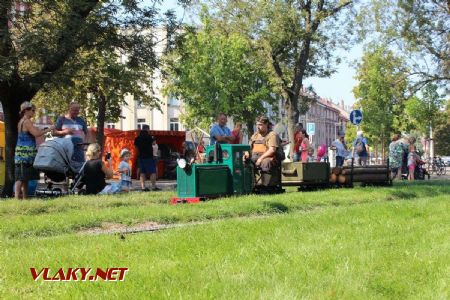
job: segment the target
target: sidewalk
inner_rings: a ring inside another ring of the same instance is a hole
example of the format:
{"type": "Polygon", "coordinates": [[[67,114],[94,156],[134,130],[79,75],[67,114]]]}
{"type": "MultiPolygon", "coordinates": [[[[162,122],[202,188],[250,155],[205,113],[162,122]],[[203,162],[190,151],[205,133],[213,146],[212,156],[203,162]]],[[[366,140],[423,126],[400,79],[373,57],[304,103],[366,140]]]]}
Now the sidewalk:
{"type": "MultiPolygon", "coordinates": [[[[167,190],[176,190],[176,180],[168,180],[162,179],[156,181],[156,186],[162,190],[164,191],[167,190]]],[[[140,181],[138,180],[133,179],[132,182],[132,186],[131,190],[134,191],[141,191],[140,181]]],[[[47,186],[44,182],[44,177],[42,172],[38,185],[39,188],[44,188],[47,186]]],[[[145,183],[147,188],[151,189],[151,183],[148,179],[145,183]]],[[[117,178],[112,180],[108,180],[106,181],[107,183],[114,182],[118,182],[117,178]]],[[[54,184],[55,187],[59,185],[60,184],[54,184]]]]}
{"type": "MultiPolygon", "coordinates": [[[[168,180],[162,179],[156,181],[156,186],[162,190],[176,190],[176,180],[168,180]]],[[[133,179],[132,182],[132,186],[131,190],[134,191],[141,191],[141,187],[140,182],[141,181],[133,179]]],[[[151,183],[148,179],[145,183],[146,187],[151,190],[151,183]]],[[[113,182],[118,180],[107,180],[107,182],[113,182]]]]}

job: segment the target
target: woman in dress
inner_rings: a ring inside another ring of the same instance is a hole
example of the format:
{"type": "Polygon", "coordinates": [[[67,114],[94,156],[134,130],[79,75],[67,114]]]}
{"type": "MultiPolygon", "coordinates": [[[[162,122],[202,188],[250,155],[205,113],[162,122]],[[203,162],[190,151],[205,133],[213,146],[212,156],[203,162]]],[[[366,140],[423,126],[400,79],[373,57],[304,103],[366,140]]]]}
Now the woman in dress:
{"type": "Polygon", "coordinates": [[[21,118],[18,124],[18,137],[16,146],[14,159],[15,163],[15,199],[26,199],[28,195],[28,182],[31,180],[35,180],[39,179],[39,172],[32,166],[37,153],[35,138],[41,136],[54,129],[54,125],[49,128],[43,129],[35,127],[31,119],[35,116],[36,107],[28,101],[22,103],[20,107],[20,112],[21,118]]]}
{"type": "Polygon", "coordinates": [[[304,162],[308,162],[309,150],[310,146],[309,137],[306,131],[306,129],[301,129],[300,133],[302,138],[301,146],[300,147],[301,157],[301,161],[304,162]]]}

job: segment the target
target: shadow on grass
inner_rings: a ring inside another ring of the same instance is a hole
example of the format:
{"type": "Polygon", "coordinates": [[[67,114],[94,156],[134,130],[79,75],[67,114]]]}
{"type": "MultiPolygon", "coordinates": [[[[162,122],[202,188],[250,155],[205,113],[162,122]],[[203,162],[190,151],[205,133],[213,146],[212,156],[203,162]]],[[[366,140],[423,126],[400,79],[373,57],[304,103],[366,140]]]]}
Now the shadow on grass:
{"type": "Polygon", "coordinates": [[[400,200],[410,200],[418,197],[418,195],[417,194],[413,192],[403,191],[397,191],[393,192],[385,198],[389,201],[400,200]]]}
{"type": "Polygon", "coordinates": [[[280,213],[288,213],[289,211],[289,207],[281,203],[277,202],[264,202],[264,206],[268,207],[271,209],[267,212],[280,213]]]}

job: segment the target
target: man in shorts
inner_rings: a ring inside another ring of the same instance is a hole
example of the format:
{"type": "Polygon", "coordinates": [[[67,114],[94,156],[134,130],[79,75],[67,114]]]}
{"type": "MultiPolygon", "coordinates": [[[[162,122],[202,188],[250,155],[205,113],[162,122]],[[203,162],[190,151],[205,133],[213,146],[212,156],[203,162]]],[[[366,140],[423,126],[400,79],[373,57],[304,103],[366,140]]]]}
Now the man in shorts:
{"type": "Polygon", "coordinates": [[[150,129],[148,125],[143,125],[139,136],[135,138],[134,144],[138,152],[137,158],[140,171],[140,177],[141,189],[144,191],[149,191],[149,189],[145,187],[145,181],[148,175],[150,176],[150,180],[152,185],[152,191],[160,190],[156,185],[156,164],[153,155],[153,138],[149,134],[149,129],[150,129]]]}

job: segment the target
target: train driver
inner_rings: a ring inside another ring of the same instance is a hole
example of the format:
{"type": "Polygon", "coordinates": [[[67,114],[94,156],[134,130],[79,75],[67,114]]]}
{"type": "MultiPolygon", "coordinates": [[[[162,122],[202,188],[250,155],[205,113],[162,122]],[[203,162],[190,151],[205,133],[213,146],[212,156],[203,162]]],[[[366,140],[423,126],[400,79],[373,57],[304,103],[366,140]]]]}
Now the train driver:
{"type": "MultiPolygon", "coordinates": [[[[275,131],[269,131],[268,124],[269,126],[269,119],[265,116],[259,116],[256,123],[257,128],[257,132],[253,134],[250,140],[251,152],[251,160],[255,163],[256,167],[260,168],[263,173],[269,174],[273,174],[275,170],[279,168],[281,162],[277,158],[277,150],[281,147],[275,131]]],[[[268,180],[263,180],[262,184],[268,186],[271,181],[269,176],[268,180]]],[[[244,154],[244,158],[250,157],[248,152],[244,154]]]]}

